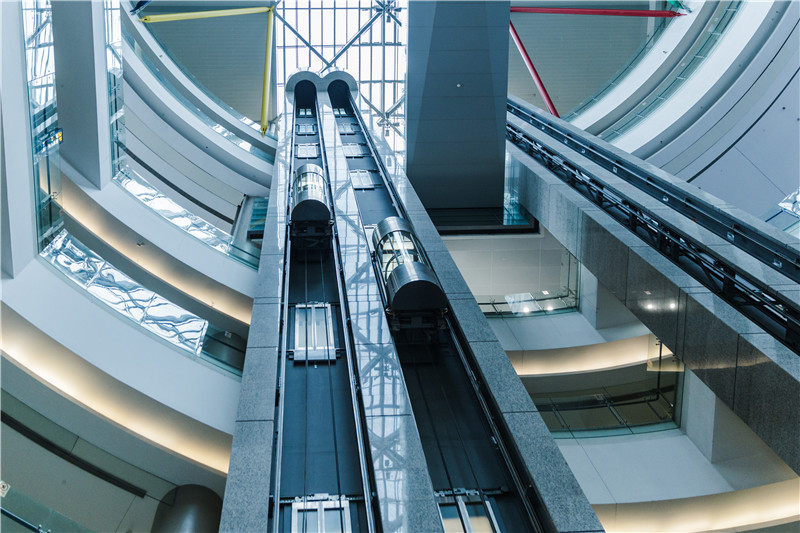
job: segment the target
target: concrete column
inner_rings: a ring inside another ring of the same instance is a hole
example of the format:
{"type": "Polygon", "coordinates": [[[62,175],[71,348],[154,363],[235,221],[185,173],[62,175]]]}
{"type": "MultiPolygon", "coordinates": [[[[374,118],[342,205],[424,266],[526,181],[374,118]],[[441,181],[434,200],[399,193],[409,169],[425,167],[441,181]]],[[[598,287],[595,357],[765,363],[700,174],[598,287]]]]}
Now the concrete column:
{"type": "MultiPolygon", "coordinates": [[[[241,392],[234,431],[230,463],[224,498],[220,531],[229,532],[241,532],[266,531],[270,501],[273,448],[275,436],[275,418],[281,283],[283,264],[283,241],[274,238],[264,240],[260,262],[258,283],[256,288],[242,380],[241,392]]],[[[278,190],[269,205],[264,235],[277,235],[279,224],[278,215],[282,194],[278,190]]]]}
{"type": "Polygon", "coordinates": [[[425,208],[464,208],[499,207],[503,206],[504,172],[505,114],[508,80],[510,2],[504,1],[414,1],[409,4],[407,88],[406,92],[407,174],[425,208]]]}
{"type": "Polygon", "coordinates": [[[15,277],[37,253],[31,144],[29,113],[21,6],[20,2],[0,2],[0,25],[2,37],[2,57],[0,71],[0,84],[2,91],[0,114],[0,201],[1,220],[2,266],[3,276],[15,277]]]}
{"type": "Polygon", "coordinates": [[[156,511],[151,532],[156,533],[195,533],[216,532],[219,527],[222,502],[218,495],[208,488],[198,485],[183,485],[172,490],[163,498],[156,511]]]}
{"type": "Polygon", "coordinates": [[[101,188],[111,180],[111,142],[105,43],[104,6],[102,2],[87,0],[53,0],[52,11],[56,75],[56,91],[58,106],[58,122],[64,133],[64,140],[60,148],[60,155],[95,186],[101,188]]]}

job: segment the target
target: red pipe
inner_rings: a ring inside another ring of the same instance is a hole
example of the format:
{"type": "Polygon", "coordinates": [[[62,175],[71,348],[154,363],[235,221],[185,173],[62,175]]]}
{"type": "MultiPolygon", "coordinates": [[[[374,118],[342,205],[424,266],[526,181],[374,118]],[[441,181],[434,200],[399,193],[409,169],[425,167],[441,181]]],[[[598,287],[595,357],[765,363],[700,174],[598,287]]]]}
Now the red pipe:
{"type": "Polygon", "coordinates": [[[522,43],[520,38],[515,29],[513,23],[510,22],[510,33],[523,59],[526,64],[531,75],[548,109],[553,116],[560,117],[544,86],[542,81],[533,65],[531,60],[522,43]]]}
{"type": "Polygon", "coordinates": [[[685,15],[682,13],[666,10],[643,10],[621,9],[602,9],[580,8],[564,8],[542,7],[510,7],[511,12],[539,13],[562,14],[596,15],[615,16],[644,17],[653,17],[670,18],[685,15]]]}

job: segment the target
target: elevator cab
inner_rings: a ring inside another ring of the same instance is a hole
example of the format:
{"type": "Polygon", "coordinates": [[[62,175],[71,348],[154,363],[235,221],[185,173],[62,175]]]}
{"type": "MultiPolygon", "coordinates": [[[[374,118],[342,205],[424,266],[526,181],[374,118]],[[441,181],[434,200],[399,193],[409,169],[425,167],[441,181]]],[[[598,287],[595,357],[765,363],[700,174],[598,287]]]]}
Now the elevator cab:
{"type": "Polygon", "coordinates": [[[385,288],[388,307],[394,312],[401,312],[444,309],[447,305],[447,300],[435,274],[429,264],[409,222],[402,218],[394,216],[386,218],[377,224],[372,235],[375,261],[385,288]]]}

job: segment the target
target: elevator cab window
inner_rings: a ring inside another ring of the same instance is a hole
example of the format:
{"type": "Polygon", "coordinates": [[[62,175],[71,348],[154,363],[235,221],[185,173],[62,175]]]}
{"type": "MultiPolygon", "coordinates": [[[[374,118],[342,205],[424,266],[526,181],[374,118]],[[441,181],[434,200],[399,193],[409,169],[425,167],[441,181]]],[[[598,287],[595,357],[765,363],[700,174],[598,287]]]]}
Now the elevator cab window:
{"type": "Polygon", "coordinates": [[[384,280],[387,280],[394,269],[407,262],[420,262],[418,248],[412,235],[408,232],[398,230],[388,234],[379,242],[376,252],[381,270],[384,280]]]}
{"type": "Polygon", "coordinates": [[[308,304],[299,304],[294,307],[294,336],[293,357],[295,362],[335,360],[338,346],[338,340],[334,333],[333,315],[330,305],[325,303],[310,303],[308,304]]]}
{"type": "Polygon", "coordinates": [[[347,109],[343,108],[334,108],[334,115],[337,117],[343,117],[352,116],[348,111],[347,109]]]}
{"type": "Polygon", "coordinates": [[[352,533],[349,503],[345,498],[338,498],[313,500],[309,499],[296,501],[292,503],[291,533],[352,533]]]}
{"type": "Polygon", "coordinates": [[[301,193],[309,191],[313,193],[315,197],[326,198],[325,189],[326,184],[322,168],[316,165],[310,164],[305,164],[297,170],[295,180],[293,184],[293,192],[296,204],[301,193]]]}
{"type": "Polygon", "coordinates": [[[300,117],[312,117],[314,116],[313,111],[311,108],[298,108],[297,111],[297,116],[300,117]]]}

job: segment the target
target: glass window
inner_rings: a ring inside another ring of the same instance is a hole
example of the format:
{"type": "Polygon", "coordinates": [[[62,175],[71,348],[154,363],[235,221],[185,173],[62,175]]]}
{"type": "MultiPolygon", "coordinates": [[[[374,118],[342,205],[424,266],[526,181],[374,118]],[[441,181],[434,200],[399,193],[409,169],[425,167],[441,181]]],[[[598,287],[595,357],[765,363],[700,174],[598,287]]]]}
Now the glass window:
{"type": "Polygon", "coordinates": [[[440,511],[445,533],[464,533],[465,531],[460,519],[457,505],[454,504],[440,505],[440,511]]]}
{"type": "Polygon", "coordinates": [[[473,533],[494,533],[491,522],[485,507],[482,503],[469,503],[465,505],[468,516],[468,519],[473,533]]]}
{"type": "Polygon", "coordinates": [[[331,497],[333,498],[316,500],[298,499],[291,504],[292,508],[291,533],[352,533],[352,528],[350,522],[349,502],[345,498],[331,497]]]}
{"type": "Polygon", "coordinates": [[[308,360],[335,360],[337,344],[333,329],[333,319],[330,304],[302,304],[295,307],[295,320],[294,325],[295,331],[294,360],[298,362],[308,360]]]}
{"type": "Polygon", "coordinates": [[[353,188],[358,190],[365,189],[374,189],[375,185],[373,181],[375,174],[367,170],[351,170],[349,173],[353,187],[353,188]]]}
{"type": "Polygon", "coordinates": [[[347,144],[344,144],[344,153],[346,157],[362,157],[369,154],[367,150],[366,151],[366,146],[362,144],[351,143],[347,144]]]}
{"type": "Polygon", "coordinates": [[[325,533],[344,533],[345,529],[345,517],[344,510],[340,508],[336,509],[324,509],[324,515],[325,533]]]}
{"type": "Polygon", "coordinates": [[[313,112],[311,108],[298,108],[297,111],[297,116],[300,117],[314,117],[313,112]]]}
{"type": "Polygon", "coordinates": [[[309,144],[297,144],[296,146],[295,157],[300,158],[315,158],[319,157],[319,144],[307,143],[309,144]]]}
{"type": "Polygon", "coordinates": [[[464,494],[454,495],[449,492],[443,492],[437,493],[437,500],[445,533],[496,533],[500,530],[496,521],[491,498],[481,494],[476,490],[455,489],[464,494]]]}
{"type": "Polygon", "coordinates": [[[340,134],[352,134],[356,133],[360,131],[359,125],[356,123],[338,123],[338,129],[340,134]]]}
{"type": "Polygon", "coordinates": [[[316,129],[316,124],[298,124],[296,129],[297,135],[311,135],[316,134],[317,130],[316,129]]]}
{"type": "Polygon", "coordinates": [[[318,510],[314,509],[315,510],[301,510],[298,514],[298,532],[307,533],[322,533],[318,519],[318,510]]]}

